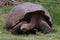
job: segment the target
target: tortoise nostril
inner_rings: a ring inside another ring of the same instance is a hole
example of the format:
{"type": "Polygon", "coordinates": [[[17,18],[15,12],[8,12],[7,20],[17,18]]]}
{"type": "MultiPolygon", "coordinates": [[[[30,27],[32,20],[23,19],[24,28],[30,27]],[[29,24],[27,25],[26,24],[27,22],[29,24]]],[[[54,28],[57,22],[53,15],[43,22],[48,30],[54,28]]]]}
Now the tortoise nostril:
{"type": "Polygon", "coordinates": [[[24,32],[28,31],[24,28],[21,30],[24,32]]]}
{"type": "Polygon", "coordinates": [[[21,29],[24,30],[25,30],[25,28],[21,29]]]}

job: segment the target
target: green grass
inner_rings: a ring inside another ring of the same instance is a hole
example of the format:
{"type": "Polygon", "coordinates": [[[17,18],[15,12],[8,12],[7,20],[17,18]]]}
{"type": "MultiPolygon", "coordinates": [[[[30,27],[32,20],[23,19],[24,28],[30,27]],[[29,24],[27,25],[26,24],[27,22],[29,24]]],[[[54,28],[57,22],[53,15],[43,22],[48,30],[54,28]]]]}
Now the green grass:
{"type": "Polygon", "coordinates": [[[48,10],[52,17],[53,21],[53,29],[56,31],[54,33],[48,34],[42,34],[42,33],[38,35],[28,34],[30,35],[13,35],[5,29],[3,27],[5,26],[6,16],[8,13],[12,8],[11,6],[2,8],[0,8],[0,40],[60,40],[60,2],[59,4],[60,1],[58,0],[40,0],[40,2],[36,1],[38,2],[34,1],[34,2],[40,4],[41,4],[48,10]]]}

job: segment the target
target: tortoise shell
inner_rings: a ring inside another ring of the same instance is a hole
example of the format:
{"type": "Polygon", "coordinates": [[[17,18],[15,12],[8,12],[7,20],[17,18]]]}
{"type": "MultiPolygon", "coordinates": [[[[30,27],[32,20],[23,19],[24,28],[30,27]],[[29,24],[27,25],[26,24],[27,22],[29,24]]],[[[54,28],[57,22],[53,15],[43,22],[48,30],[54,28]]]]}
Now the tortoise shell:
{"type": "MultiPolygon", "coordinates": [[[[6,27],[11,27],[17,24],[18,22],[19,24],[19,21],[25,17],[25,15],[29,14],[29,16],[31,12],[37,12],[38,14],[38,12],[41,13],[42,11],[42,15],[43,14],[46,21],[49,25],[51,28],[52,26],[52,21],[51,17],[49,13],[43,6],[39,4],[40,5],[29,2],[24,2],[26,3],[22,3],[16,6],[11,10],[7,16],[6,21],[6,27]]],[[[27,17],[29,17],[28,15],[27,17]]],[[[36,13],[34,13],[34,14],[35,14],[36,13]]]]}

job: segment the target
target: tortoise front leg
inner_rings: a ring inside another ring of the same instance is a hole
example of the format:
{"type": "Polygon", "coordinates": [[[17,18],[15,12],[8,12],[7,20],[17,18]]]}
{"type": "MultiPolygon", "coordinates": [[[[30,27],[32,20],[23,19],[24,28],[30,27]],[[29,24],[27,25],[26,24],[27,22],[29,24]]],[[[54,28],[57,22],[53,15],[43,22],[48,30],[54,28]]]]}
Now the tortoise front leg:
{"type": "Polygon", "coordinates": [[[43,15],[40,14],[38,15],[36,20],[37,20],[38,31],[40,31],[44,33],[51,33],[52,31],[52,29],[45,20],[43,16],[43,15]]]}
{"type": "Polygon", "coordinates": [[[18,34],[22,32],[20,32],[21,30],[20,29],[21,25],[28,23],[24,21],[22,22],[21,22],[18,24],[12,29],[11,30],[12,35],[13,34],[18,34]]]}
{"type": "Polygon", "coordinates": [[[46,21],[42,20],[40,20],[39,23],[39,27],[38,28],[42,31],[40,32],[47,33],[51,33],[52,32],[52,28],[48,25],[46,21]]]}

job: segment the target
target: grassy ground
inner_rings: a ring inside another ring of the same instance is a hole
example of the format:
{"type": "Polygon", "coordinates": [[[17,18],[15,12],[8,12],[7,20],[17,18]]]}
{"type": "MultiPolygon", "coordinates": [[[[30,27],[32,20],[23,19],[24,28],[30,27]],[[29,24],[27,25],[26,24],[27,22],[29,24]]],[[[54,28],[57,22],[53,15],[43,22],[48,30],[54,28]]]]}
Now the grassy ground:
{"type": "Polygon", "coordinates": [[[5,25],[6,16],[11,9],[12,7],[11,6],[2,8],[0,8],[0,40],[60,40],[60,17],[59,19],[60,15],[60,2],[59,4],[60,1],[59,0],[55,1],[57,0],[42,0],[39,2],[35,2],[39,4],[41,3],[50,13],[52,17],[53,21],[53,28],[56,32],[49,34],[43,34],[35,35],[31,34],[27,35],[13,35],[2,27],[6,26],[5,25]]]}

